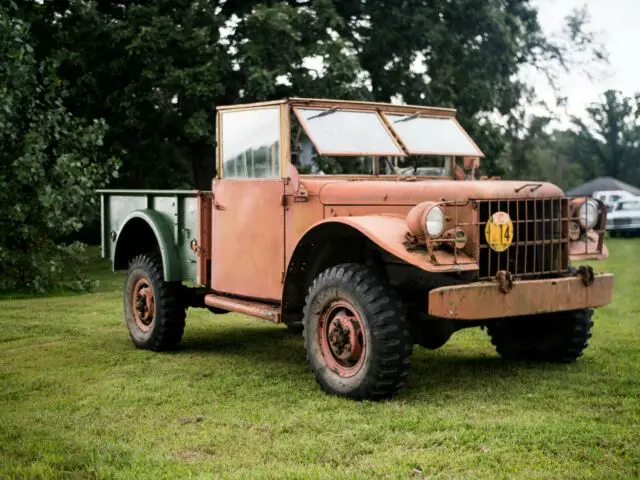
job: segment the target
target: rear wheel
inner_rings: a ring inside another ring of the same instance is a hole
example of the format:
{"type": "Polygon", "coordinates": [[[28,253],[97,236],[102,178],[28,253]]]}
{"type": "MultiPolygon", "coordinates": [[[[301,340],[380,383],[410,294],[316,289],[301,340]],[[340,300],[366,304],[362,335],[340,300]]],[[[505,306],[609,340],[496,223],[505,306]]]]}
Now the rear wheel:
{"type": "Polygon", "coordinates": [[[401,301],[393,289],[378,278],[373,270],[360,264],[342,264],[324,271],[314,281],[309,290],[304,311],[304,338],[308,361],[320,385],[325,392],[354,399],[379,399],[392,396],[404,384],[409,372],[412,344],[410,330],[401,301]]]}
{"type": "Polygon", "coordinates": [[[617,238],[618,236],[618,232],[616,231],[610,231],[610,236],[613,238],[617,238]]]}
{"type": "Polygon", "coordinates": [[[579,310],[538,315],[491,322],[488,326],[488,332],[498,352],[504,359],[544,361],[564,363],[574,362],[580,356],[587,347],[593,325],[593,309],[583,309],[579,310]]]}
{"type": "Polygon", "coordinates": [[[125,321],[134,345],[138,348],[159,351],[171,349],[180,342],[184,331],[186,313],[181,294],[182,286],[180,282],[166,282],[163,276],[162,261],[160,256],[156,254],[145,254],[136,257],[132,260],[125,279],[124,298],[124,307],[125,321]]]}

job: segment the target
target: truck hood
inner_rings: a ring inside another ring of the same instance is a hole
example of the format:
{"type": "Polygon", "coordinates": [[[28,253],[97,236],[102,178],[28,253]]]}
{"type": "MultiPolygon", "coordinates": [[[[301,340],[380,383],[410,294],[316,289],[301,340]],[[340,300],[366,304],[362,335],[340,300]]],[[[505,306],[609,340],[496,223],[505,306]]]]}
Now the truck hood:
{"type": "Polygon", "coordinates": [[[470,199],[504,199],[527,198],[555,198],[563,196],[563,191],[553,184],[542,182],[512,181],[463,181],[443,180],[413,181],[348,181],[327,183],[321,187],[319,194],[321,202],[325,205],[403,205],[412,206],[425,201],[462,201],[470,199]]]}

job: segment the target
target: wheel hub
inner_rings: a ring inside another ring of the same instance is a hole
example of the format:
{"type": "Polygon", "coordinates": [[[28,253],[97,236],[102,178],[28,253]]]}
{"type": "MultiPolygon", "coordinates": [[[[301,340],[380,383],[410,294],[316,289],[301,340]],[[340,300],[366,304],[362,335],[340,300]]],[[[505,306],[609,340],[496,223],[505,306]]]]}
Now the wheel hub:
{"type": "Polygon", "coordinates": [[[145,331],[150,330],[154,318],[155,308],[153,290],[147,278],[141,278],[134,287],[132,295],[132,304],[134,308],[134,313],[136,322],[141,329],[145,331]]]}
{"type": "Polygon", "coordinates": [[[328,329],[328,336],[329,344],[335,356],[345,361],[352,360],[356,360],[361,353],[361,349],[357,338],[359,333],[357,320],[345,313],[341,312],[335,316],[328,329]]]}
{"type": "Polygon", "coordinates": [[[365,354],[365,336],[364,325],[355,307],[345,300],[339,300],[331,303],[321,316],[319,327],[319,337],[322,354],[329,368],[342,377],[349,377],[355,375],[363,365],[365,354]]]}

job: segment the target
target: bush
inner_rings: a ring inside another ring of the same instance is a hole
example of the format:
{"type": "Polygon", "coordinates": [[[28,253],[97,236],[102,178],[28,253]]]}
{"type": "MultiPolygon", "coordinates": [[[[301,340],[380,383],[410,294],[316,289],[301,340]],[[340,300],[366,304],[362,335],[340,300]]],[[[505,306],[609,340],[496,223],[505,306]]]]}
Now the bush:
{"type": "Polygon", "coordinates": [[[8,10],[0,9],[0,95],[0,289],[27,289],[41,291],[51,289],[56,282],[73,277],[72,288],[86,287],[74,273],[77,258],[82,246],[78,244],[58,245],[55,240],[79,230],[98,206],[95,189],[105,185],[110,178],[117,175],[119,163],[114,158],[100,162],[96,161],[107,126],[103,120],[87,120],[73,117],[63,106],[64,86],[57,76],[57,64],[51,59],[37,59],[29,42],[29,28],[24,22],[10,16],[8,10]]]}

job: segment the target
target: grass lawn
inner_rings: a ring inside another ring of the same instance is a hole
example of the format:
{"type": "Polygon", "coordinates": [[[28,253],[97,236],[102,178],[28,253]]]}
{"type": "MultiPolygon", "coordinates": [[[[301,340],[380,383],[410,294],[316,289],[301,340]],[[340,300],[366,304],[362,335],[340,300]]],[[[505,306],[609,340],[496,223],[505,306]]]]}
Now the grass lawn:
{"type": "Polygon", "coordinates": [[[497,478],[626,479],[640,476],[640,287],[638,282],[640,239],[610,240],[611,258],[593,266],[616,274],[614,303],[596,312],[594,336],[584,356],[574,365],[537,365],[503,362],[494,351],[485,332],[477,329],[460,332],[443,348],[434,352],[415,347],[409,385],[393,400],[379,403],[347,401],[322,394],[305,363],[302,339],[287,333],[283,327],[233,314],[216,316],[202,310],[190,310],[181,350],[163,355],[134,349],[123,322],[121,297],[122,273],[110,273],[108,262],[96,262],[93,274],[102,281],[99,291],[89,294],[0,300],[0,478],[185,478],[190,477],[263,478],[497,478]]]}

